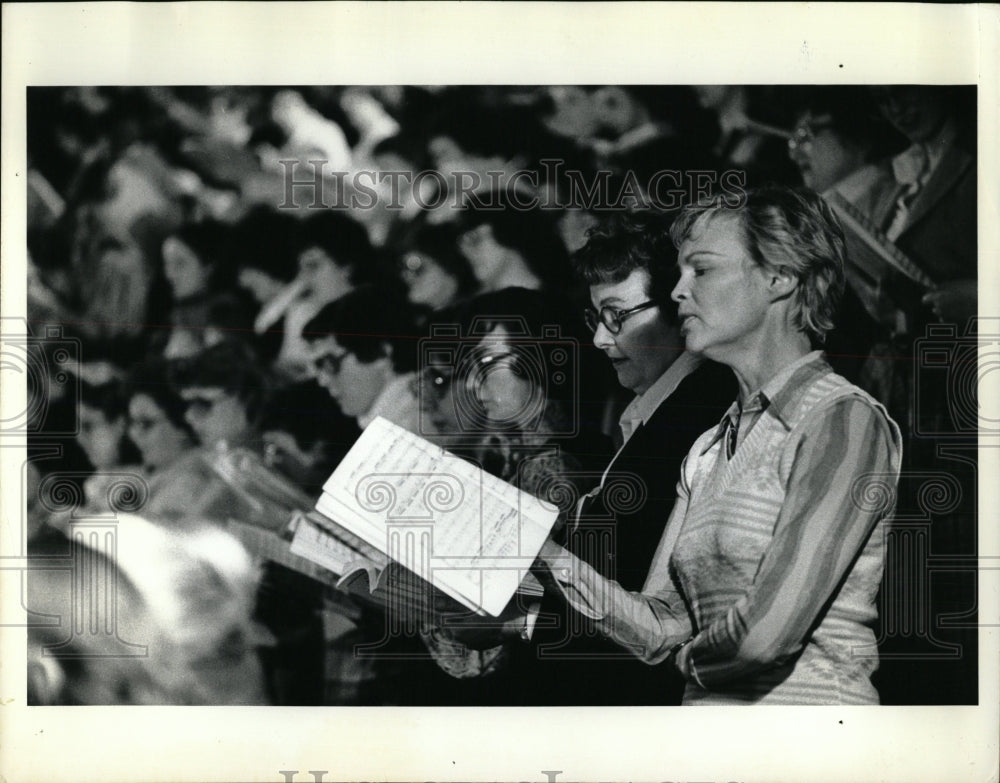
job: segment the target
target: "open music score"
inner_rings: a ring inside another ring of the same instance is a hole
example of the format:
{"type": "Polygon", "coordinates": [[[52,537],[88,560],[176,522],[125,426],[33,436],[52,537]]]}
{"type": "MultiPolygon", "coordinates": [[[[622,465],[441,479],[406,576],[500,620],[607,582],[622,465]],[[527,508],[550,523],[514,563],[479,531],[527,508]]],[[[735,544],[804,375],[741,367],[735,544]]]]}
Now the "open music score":
{"type": "Polygon", "coordinates": [[[542,588],[528,571],[557,518],[557,509],[384,419],[375,418],[325,484],[315,512],[298,519],[291,551],[347,578],[361,570],[367,570],[372,587],[391,558],[461,604],[478,613],[499,616],[516,593],[539,596],[542,588]]]}

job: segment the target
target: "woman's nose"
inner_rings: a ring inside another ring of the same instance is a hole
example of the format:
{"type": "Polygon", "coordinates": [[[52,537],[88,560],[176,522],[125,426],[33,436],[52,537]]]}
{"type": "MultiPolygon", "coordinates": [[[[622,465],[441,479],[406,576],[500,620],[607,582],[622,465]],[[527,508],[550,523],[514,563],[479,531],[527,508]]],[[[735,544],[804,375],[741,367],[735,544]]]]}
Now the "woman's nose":
{"type": "Polygon", "coordinates": [[[677,303],[688,297],[688,288],[687,277],[683,272],[678,282],[671,292],[670,298],[677,303]]]}

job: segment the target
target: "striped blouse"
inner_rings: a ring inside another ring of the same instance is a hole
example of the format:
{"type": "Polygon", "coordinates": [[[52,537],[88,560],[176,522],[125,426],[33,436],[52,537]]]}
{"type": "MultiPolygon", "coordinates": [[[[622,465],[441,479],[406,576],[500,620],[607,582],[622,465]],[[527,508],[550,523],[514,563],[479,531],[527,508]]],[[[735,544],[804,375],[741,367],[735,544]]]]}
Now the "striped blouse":
{"type": "Polygon", "coordinates": [[[671,657],[687,681],[684,704],[799,704],[878,703],[870,678],[878,663],[874,628],[877,618],[875,601],[883,570],[884,526],[892,510],[899,472],[901,436],[880,404],[833,372],[818,351],[793,363],[746,403],[736,449],[729,457],[726,446],[737,408],[733,407],[717,428],[701,435],[686,458],[678,487],[678,499],[641,593],[627,592],[557,546],[547,543],[542,553],[571,606],[597,621],[602,631],[646,661],[654,664],[671,657]]]}

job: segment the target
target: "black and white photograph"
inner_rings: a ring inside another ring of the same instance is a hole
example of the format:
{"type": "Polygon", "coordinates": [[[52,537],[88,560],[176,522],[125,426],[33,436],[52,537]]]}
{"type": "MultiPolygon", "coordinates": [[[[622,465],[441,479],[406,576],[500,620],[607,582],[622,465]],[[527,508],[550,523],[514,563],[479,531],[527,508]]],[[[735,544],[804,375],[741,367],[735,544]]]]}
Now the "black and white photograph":
{"type": "MultiPolygon", "coordinates": [[[[130,713],[167,721],[165,740],[184,753],[188,714],[203,728],[195,753],[238,754],[237,745],[204,741],[232,715],[247,741],[278,744],[271,766],[190,766],[189,779],[675,780],[846,779],[836,767],[801,769],[797,751],[765,768],[727,767],[725,747],[708,738],[736,732],[732,760],[774,743],[767,721],[814,744],[849,723],[825,755],[873,741],[867,725],[946,724],[969,737],[996,723],[996,496],[996,375],[1000,329],[996,295],[995,161],[996,83],[955,65],[936,77],[904,67],[748,72],[725,67],[726,79],[593,67],[606,52],[576,53],[588,66],[556,72],[464,66],[452,57],[433,80],[389,57],[398,24],[387,22],[385,39],[369,31],[367,45],[391,67],[332,69],[319,59],[295,69],[117,72],[110,68],[19,79],[21,123],[5,125],[4,184],[20,201],[3,219],[4,696],[37,724],[65,732],[89,715],[128,726],[130,713]],[[437,744],[503,744],[511,732],[534,751],[521,772],[475,767],[437,744]],[[585,720],[607,748],[619,731],[644,749],[615,770],[570,760],[593,752],[560,725],[585,720]],[[682,723],[718,761],[699,767],[655,746],[682,723]],[[369,740],[334,739],[345,725],[369,740]],[[381,741],[363,733],[386,718],[381,741]]],[[[997,770],[995,737],[990,760],[942,756],[915,773],[859,760],[853,780],[986,780],[997,770]]],[[[5,779],[152,780],[179,777],[87,760],[73,774],[23,766],[5,779]]],[[[383,19],[393,5],[313,9],[383,19]]],[[[511,33],[547,18],[533,3],[528,19],[506,14],[511,33]]],[[[205,4],[216,25],[237,10],[205,4]]],[[[240,34],[214,29],[220,51],[240,34]]]]}

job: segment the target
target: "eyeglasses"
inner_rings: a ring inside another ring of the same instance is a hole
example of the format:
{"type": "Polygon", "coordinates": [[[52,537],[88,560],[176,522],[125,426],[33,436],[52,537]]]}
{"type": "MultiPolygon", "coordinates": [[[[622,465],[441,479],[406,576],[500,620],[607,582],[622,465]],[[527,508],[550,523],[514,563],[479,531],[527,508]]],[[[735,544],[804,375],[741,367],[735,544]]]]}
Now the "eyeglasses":
{"type": "Polygon", "coordinates": [[[788,144],[789,150],[804,149],[811,146],[818,133],[832,127],[832,119],[828,114],[817,118],[803,121],[796,126],[788,140],[788,144]]]}
{"type": "Polygon", "coordinates": [[[596,332],[599,324],[603,324],[611,334],[619,334],[625,321],[636,313],[658,306],[654,301],[647,301],[634,307],[626,309],[617,309],[609,307],[603,307],[598,311],[592,308],[586,308],[584,312],[585,323],[592,332],[596,332]]]}

